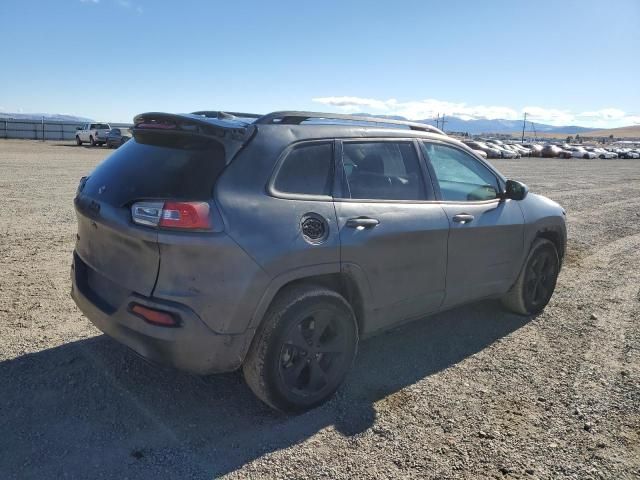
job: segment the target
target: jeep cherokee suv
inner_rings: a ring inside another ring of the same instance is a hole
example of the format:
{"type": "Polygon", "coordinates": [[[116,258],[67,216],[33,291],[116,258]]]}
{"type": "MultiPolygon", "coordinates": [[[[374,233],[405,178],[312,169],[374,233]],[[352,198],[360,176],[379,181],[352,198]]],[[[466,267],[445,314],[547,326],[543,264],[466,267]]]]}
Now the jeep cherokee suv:
{"type": "Polygon", "coordinates": [[[565,212],[556,202],[529,192],[524,184],[506,179],[468,147],[426,124],[307,112],[277,112],[262,116],[198,111],[192,114],[145,113],[134,118],[133,138],[81,180],[74,200],[79,228],[72,264],[72,295],[80,309],[101,330],[148,359],[200,375],[242,368],[249,386],[261,400],[281,411],[303,411],[326,401],[342,383],[354,359],[360,337],[477,299],[500,298],[509,309],[522,315],[534,315],[545,307],[553,292],[566,247],[565,212]]]}

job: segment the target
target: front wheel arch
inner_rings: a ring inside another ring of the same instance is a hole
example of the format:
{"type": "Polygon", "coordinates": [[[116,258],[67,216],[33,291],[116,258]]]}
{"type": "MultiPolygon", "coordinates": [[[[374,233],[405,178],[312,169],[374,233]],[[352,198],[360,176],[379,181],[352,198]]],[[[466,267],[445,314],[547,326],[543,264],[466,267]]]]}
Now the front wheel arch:
{"type": "Polygon", "coordinates": [[[522,266],[516,281],[507,293],[501,299],[503,306],[510,311],[522,315],[534,315],[540,313],[546,306],[554,292],[561,265],[560,255],[555,245],[551,240],[538,236],[534,240],[522,266]],[[527,284],[528,270],[530,266],[535,271],[536,258],[539,258],[540,253],[543,259],[545,254],[549,259],[555,258],[555,277],[546,276],[547,280],[553,278],[552,285],[549,285],[545,288],[550,291],[549,297],[544,301],[529,303],[525,289],[527,284]]]}

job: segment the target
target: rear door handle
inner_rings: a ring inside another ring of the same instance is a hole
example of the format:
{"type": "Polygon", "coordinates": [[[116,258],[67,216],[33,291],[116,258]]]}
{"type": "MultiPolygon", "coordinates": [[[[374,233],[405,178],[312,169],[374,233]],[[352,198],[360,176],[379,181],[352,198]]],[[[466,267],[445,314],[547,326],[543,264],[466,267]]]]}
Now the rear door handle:
{"type": "Polygon", "coordinates": [[[470,214],[458,214],[453,217],[453,221],[457,223],[462,223],[464,224],[472,222],[474,220],[474,216],[470,214]]]}
{"type": "Polygon", "coordinates": [[[346,226],[352,228],[356,228],[361,227],[366,228],[370,228],[374,227],[380,223],[378,219],[367,217],[357,217],[355,218],[349,218],[346,222],[346,226]]]}

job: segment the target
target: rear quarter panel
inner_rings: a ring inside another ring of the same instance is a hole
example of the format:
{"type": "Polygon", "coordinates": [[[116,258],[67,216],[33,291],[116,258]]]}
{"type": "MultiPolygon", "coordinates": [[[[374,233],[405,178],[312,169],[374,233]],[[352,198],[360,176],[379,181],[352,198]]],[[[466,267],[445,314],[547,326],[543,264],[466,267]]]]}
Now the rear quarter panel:
{"type": "Polygon", "coordinates": [[[241,151],[227,168],[216,184],[215,199],[224,220],[225,231],[263,270],[270,282],[263,292],[261,306],[254,315],[252,325],[259,321],[262,311],[280,287],[288,282],[313,275],[335,273],[340,273],[340,257],[338,227],[333,200],[293,199],[275,197],[268,193],[267,186],[280,156],[295,138],[287,129],[280,126],[272,129],[260,125],[260,128],[270,131],[266,135],[259,132],[251,142],[251,148],[241,151]],[[301,221],[308,213],[323,217],[328,232],[325,240],[317,244],[311,244],[304,239],[301,233],[301,221]]]}

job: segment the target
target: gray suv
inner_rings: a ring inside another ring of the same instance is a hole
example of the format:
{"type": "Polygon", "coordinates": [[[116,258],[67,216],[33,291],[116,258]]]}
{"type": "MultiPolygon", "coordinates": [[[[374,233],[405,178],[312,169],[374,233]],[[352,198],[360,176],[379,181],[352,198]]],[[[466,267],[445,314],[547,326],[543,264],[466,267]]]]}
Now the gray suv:
{"type": "Polygon", "coordinates": [[[134,118],[133,138],[80,181],[74,201],[79,225],[72,267],[72,295],[79,308],[101,330],[149,360],[201,375],[242,368],[248,385],[262,401],[281,411],[303,411],[325,402],[342,383],[353,362],[360,339],[395,325],[479,299],[500,298],[508,309],[523,315],[535,315],[545,307],[553,293],[566,245],[565,212],[556,202],[529,192],[524,184],[505,178],[469,148],[428,125],[374,118],[304,112],[277,112],[262,116],[238,113],[200,112],[188,114],[145,113],[134,118]]]}

